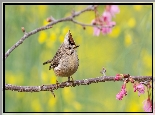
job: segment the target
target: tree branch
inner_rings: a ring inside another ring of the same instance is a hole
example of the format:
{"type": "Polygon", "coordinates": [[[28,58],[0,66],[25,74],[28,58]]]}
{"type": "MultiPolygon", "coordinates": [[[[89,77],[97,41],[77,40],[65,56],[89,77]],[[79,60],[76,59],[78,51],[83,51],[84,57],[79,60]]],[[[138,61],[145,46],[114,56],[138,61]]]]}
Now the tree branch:
{"type": "Polygon", "coordinates": [[[24,36],[18,41],[17,40],[16,44],[14,44],[10,49],[9,48],[5,54],[5,59],[9,56],[11,52],[21,44],[23,43],[25,39],[34,34],[39,32],[40,31],[45,30],[50,28],[54,25],[60,22],[69,21],[71,21],[74,22],[72,21],[73,19],[74,18],[87,11],[93,11],[94,9],[94,5],[90,5],[92,6],[89,6],[86,8],[78,12],[76,12],[72,13],[72,15],[66,18],[64,18],[57,20],[52,20],[52,22],[45,26],[35,29],[34,30],[27,33],[25,32],[24,36]]]}
{"type": "Polygon", "coordinates": [[[17,44],[15,44],[9,49],[8,50],[5,54],[5,60],[7,58],[14,49],[24,42],[25,39],[34,34],[40,31],[45,30],[51,28],[51,26],[44,26],[39,28],[38,28],[32,31],[27,33],[25,31],[24,35],[20,40],[15,43],[17,44]]]}
{"type": "Polygon", "coordinates": [[[110,26],[108,25],[104,25],[102,26],[90,24],[86,24],[76,21],[74,19],[70,20],[76,24],[80,25],[84,27],[87,26],[96,27],[100,29],[104,28],[102,27],[106,28],[110,28],[114,27],[114,25],[110,26]]]}
{"type": "MultiPolygon", "coordinates": [[[[115,81],[115,76],[100,76],[102,77],[91,78],[80,80],[69,81],[53,84],[49,85],[35,86],[18,86],[9,84],[5,84],[5,90],[9,90],[21,92],[34,92],[47,91],[51,91],[53,94],[54,95],[53,91],[58,89],[60,88],[69,87],[69,86],[73,87],[83,85],[89,85],[93,83],[103,82],[108,81],[115,81]]],[[[152,80],[152,76],[131,76],[135,81],[144,82],[144,81],[148,81],[148,82],[152,80]]],[[[124,78],[123,78],[118,81],[124,81],[124,78]]]]}

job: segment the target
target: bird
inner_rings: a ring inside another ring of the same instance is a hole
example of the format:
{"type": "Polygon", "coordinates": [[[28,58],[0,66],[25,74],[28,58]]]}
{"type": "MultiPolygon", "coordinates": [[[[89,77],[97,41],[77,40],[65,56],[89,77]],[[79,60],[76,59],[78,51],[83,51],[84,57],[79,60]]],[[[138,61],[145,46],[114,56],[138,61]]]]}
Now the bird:
{"type": "Polygon", "coordinates": [[[70,81],[70,77],[73,79],[71,76],[77,71],[79,65],[79,61],[77,51],[77,47],[78,49],[79,45],[76,45],[71,33],[70,30],[69,30],[65,36],[63,43],[62,43],[54,56],[51,60],[47,60],[47,61],[43,63],[43,65],[48,64],[50,63],[49,70],[53,69],[54,72],[56,76],[61,77],[68,77],[68,81],[70,81]]]}

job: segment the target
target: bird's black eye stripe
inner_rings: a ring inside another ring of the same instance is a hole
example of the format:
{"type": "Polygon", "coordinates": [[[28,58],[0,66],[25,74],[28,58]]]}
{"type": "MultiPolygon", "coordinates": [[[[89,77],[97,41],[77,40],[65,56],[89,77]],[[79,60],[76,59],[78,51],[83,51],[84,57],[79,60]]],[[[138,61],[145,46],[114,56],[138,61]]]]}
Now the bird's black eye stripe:
{"type": "Polygon", "coordinates": [[[75,45],[74,41],[71,41],[69,38],[68,42],[69,40],[69,44],[74,45],[75,45]]]}

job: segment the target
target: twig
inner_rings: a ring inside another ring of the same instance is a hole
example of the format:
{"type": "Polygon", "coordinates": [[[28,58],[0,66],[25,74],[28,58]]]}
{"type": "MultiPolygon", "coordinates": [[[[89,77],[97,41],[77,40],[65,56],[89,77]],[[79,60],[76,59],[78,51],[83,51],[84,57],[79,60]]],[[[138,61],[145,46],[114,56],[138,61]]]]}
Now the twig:
{"type": "Polygon", "coordinates": [[[24,35],[19,41],[18,40],[16,44],[15,44],[9,49],[8,50],[5,54],[5,60],[7,58],[14,49],[24,42],[25,39],[34,34],[42,30],[45,30],[50,28],[54,25],[60,22],[68,21],[72,21],[73,23],[72,19],[73,21],[73,17],[74,18],[87,11],[93,11],[94,10],[94,6],[92,5],[90,6],[89,6],[83,10],[79,11],[80,12],[75,12],[70,16],[66,18],[64,18],[57,20],[53,20],[52,22],[45,26],[35,29],[32,31],[25,34],[24,35]]]}
{"type": "Polygon", "coordinates": [[[38,28],[30,32],[26,33],[24,31],[24,36],[17,42],[15,43],[17,44],[15,44],[9,49],[8,50],[5,54],[5,60],[7,58],[14,49],[24,42],[25,39],[34,34],[40,31],[45,30],[51,28],[51,26],[44,26],[39,28],[38,28]]]}
{"type": "Polygon", "coordinates": [[[71,21],[82,26],[87,26],[96,27],[100,29],[105,28],[111,28],[115,26],[113,24],[112,26],[106,25],[102,25],[102,26],[90,24],[86,24],[76,21],[73,19],[71,21]]]}
{"type": "MultiPolygon", "coordinates": [[[[69,87],[69,86],[73,87],[83,85],[89,85],[93,83],[103,82],[108,81],[115,81],[115,76],[102,76],[100,77],[92,78],[80,80],[70,81],[68,81],[60,83],[53,84],[49,85],[35,86],[18,86],[9,84],[5,84],[5,90],[9,90],[21,92],[34,92],[47,91],[51,91],[54,96],[54,92],[53,91],[58,89],[60,88],[69,87]]],[[[140,81],[138,82],[146,81],[150,81],[152,80],[152,76],[130,76],[136,81],[140,81]]],[[[121,79],[118,81],[122,81],[125,79],[121,79]]]]}

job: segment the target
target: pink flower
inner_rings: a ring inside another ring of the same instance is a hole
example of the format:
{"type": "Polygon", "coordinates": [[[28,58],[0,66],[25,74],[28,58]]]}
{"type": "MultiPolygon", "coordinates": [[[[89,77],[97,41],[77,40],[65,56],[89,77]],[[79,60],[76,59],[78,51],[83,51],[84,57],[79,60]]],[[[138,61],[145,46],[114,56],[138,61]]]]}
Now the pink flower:
{"type": "Polygon", "coordinates": [[[134,86],[134,92],[138,91],[138,96],[140,96],[140,94],[144,94],[145,92],[145,88],[143,84],[139,83],[138,85],[134,84],[133,88],[134,86]]]}
{"type": "Polygon", "coordinates": [[[127,95],[126,86],[126,84],[123,84],[122,87],[121,92],[125,97],[127,95]]]}
{"type": "Polygon", "coordinates": [[[146,101],[145,99],[143,103],[144,104],[143,108],[145,112],[152,112],[152,102],[149,97],[146,101]]]}
{"type": "Polygon", "coordinates": [[[117,6],[119,5],[106,5],[106,10],[110,12],[113,17],[115,17],[115,14],[119,13],[120,11],[119,7],[117,6]]]}
{"type": "Polygon", "coordinates": [[[102,31],[100,31],[104,34],[111,33],[112,31],[112,29],[110,28],[102,28],[102,31]]]}
{"type": "Polygon", "coordinates": [[[116,74],[116,78],[115,76],[114,80],[119,81],[122,77],[123,79],[123,75],[121,74],[116,74]]]}
{"type": "Polygon", "coordinates": [[[112,16],[111,16],[110,12],[105,11],[102,16],[102,18],[103,24],[107,27],[103,27],[101,31],[103,34],[111,33],[112,29],[113,26],[116,25],[116,22],[110,20],[112,20],[112,16]]]}
{"type": "Polygon", "coordinates": [[[121,93],[119,93],[116,95],[116,99],[121,100],[122,100],[123,96],[121,93]]]}
{"type": "Polygon", "coordinates": [[[94,35],[99,36],[100,32],[102,32],[104,34],[111,33],[112,29],[112,27],[116,25],[116,22],[112,21],[112,16],[114,17],[115,14],[119,12],[119,9],[117,5],[106,5],[106,8],[102,15],[103,16],[97,16],[95,20],[92,21],[92,24],[97,26],[95,27],[94,28],[94,35]],[[98,26],[100,27],[97,27],[98,26]]]}
{"type": "Polygon", "coordinates": [[[95,27],[94,28],[94,35],[99,36],[101,30],[99,28],[95,27]]]}
{"type": "Polygon", "coordinates": [[[124,98],[122,97],[127,95],[126,86],[126,84],[123,84],[122,87],[121,91],[116,95],[116,99],[121,100],[123,99],[124,98]]]}
{"type": "Polygon", "coordinates": [[[145,89],[144,85],[140,84],[136,86],[138,87],[136,88],[139,93],[138,95],[143,94],[145,93],[145,89]]]}
{"type": "MultiPolygon", "coordinates": [[[[94,28],[94,34],[95,36],[99,36],[101,30],[99,28],[95,27],[94,28]]],[[[96,20],[92,20],[92,22],[90,22],[94,25],[96,25],[97,21],[96,23],[96,20]]]]}
{"type": "Polygon", "coordinates": [[[104,10],[102,17],[102,18],[105,23],[110,22],[111,22],[112,17],[110,13],[111,12],[105,11],[104,10]]]}

